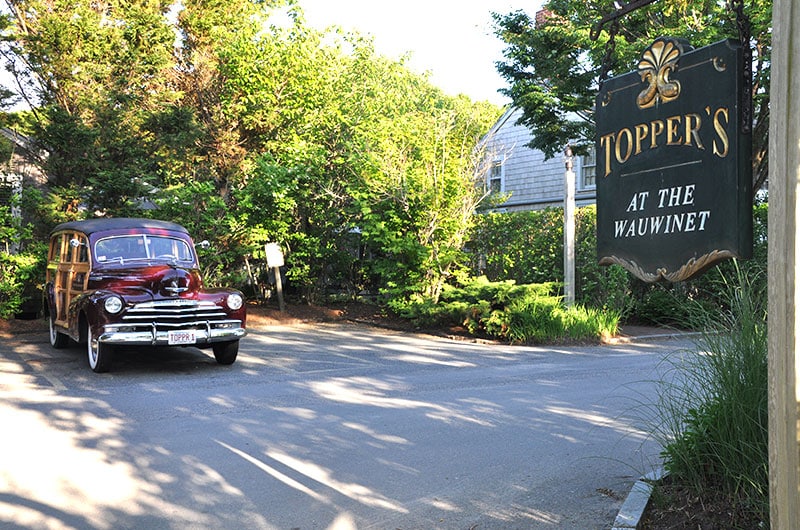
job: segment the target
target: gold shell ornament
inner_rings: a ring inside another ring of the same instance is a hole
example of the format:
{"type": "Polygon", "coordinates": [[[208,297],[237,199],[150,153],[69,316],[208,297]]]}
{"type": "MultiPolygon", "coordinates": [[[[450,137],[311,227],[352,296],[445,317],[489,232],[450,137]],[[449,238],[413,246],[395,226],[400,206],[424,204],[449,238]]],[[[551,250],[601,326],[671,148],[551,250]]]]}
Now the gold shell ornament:
{"type": "Polygon", "coordinates": [[[641,80],[648,83],[648,87],[637,96],[637,104],[640,109],[648,108],[677,99],[680,95],[681,87],[680,82],[676,80],[670,80],[670,76],[677,68],[679,59],[682,53],[682,48],[679,43],[671,39],[659,38],[644,52],[638,66],[641,80]]]}

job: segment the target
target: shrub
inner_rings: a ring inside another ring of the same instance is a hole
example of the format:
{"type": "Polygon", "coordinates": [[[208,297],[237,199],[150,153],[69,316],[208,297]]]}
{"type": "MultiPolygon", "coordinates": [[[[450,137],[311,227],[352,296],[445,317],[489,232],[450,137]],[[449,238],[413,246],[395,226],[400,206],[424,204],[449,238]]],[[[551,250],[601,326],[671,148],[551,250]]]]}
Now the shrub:
{"type": "Polygon", "coordinates": [[[499,338],[514,343],[538,343],[559,340],[589,340],[616,334],[620,314],[610,311],[603,311],[576,306],[565,308],[558,293],[560,285],[553,282],[538,284],[517,285],[513,280],[492,283],[485,277],[478,277],[467,282],[461,287],[445,286],[438,304],[418,296],[405,299],[395,298],[388,302],[389,307],[402,316],[415,320],[420,327],[436,325],[462,325],[472,334],[499,338]]]}
{"type": "Polygon", "coordinates": [[[5,319],[11,318],[22,311],[24,305],[28,302],[36,303],[35,299],[40,293],[35,287],[42,270],[43,261],[41,253],[35,252],[25,252],[13,254],[0,250],[0,318],[5,319]]]}
{"type": "MultiPolygon", "coordinates": [[[[43,281],[45,264],[46,244],[41,242],[31,243],[32,227],[22,222],[19,216],[13,214],[10,206],[0,206],[0,318],[7,319],[31,308],[38,309],[41,293],[39,286],[43,281]]],[[[13,197],[12,206],[19,204],[19,197],[13,197]]]]}
{"type": "MultiPolygon", "coordinates": [[[[514,280],[518,284],[546,283],[563,280],[563,210],[559,208],[548,208],[543,210],[502,213],[490,213],[479,215],[468,247],[471,254],[473,274],[486,275],[492,281],[514,280]]],[[[615,265],[607,267],[599,265],[596,254],[596,206],[588,206],[576,209],[576,301],[582,305],[607,309],[624,316],[630,313],[634,305],[630,287],[631,277],[622,267],[615,265]]]]}
{"type": "MultiPolygon", "coordinates": [[[[635,278],[619,265],[599,266],[596,253],[596,206],[588,206],[576,209],[576,301],[583,306],[609,310],[624,318],[647,324],[674,326],[690,325],[688,318],[691,307],[699,303],[709,308],[724,309],[721,305],[725,288],[718,278],[731,276],[735,267],[731,260],[724,261],[698,278],[678,284],[647,284],[635,278]]],[[[473,274],[484,274],[492,281],[514,280],[518,284],[554,282],[563,280],[563,211],[559,207],[542,210],[478,215],[469,245],[473,274]]],[[[753,259],[738,265],[745,271],[766,270],[767,242],[767,204],[757,204],[753,211],[754,244],[753,259]]],[[[765,281],[766,276],[752,275],[765,281]]]]}

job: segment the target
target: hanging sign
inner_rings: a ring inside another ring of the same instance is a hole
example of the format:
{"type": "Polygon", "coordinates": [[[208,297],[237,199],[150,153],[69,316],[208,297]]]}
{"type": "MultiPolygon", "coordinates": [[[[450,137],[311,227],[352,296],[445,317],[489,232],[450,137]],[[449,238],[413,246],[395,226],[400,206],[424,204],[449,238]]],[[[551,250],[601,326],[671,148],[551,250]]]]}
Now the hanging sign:
{"type": "Polygon", "coordinates": [[[597,240],[600,265],[619,264],[644,281],[682,281],[698,275],[720,260],[732,257],[749,258],[752,253],[752,176],[750,128],[742,126],[742,46],[735,40],[726,40],[693,51],[686,41],[660,37],[643,53],[637,70],[605,81],[596,100],[597,204],[597,240]]]}

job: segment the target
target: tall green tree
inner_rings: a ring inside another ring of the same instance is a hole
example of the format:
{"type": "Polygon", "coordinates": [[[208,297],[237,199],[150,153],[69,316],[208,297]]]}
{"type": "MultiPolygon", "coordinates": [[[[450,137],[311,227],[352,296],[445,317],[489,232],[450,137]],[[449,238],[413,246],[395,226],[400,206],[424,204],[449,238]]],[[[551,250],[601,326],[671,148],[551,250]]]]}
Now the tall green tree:
{"type": "Polygon", "coordinates": [[[378,250],[374,267],[383,276],[388,287],[396,286],[406,290],[407,295],[416,293],[437,302],[444,283],[467,262],[462,253],[467,234],[473,223],[475,211],[485,195],[482,180],[486,158],[478,147],[481,138],[498,116],[498,109],[490,105],[472,103],[463,98],[441,98],[438,109],[428,109],[424,112],[409,112],[398,118],[382,121],[377,129],[382,132],[367,149],[374,171],[364,173],[361,193],[356,193],[356,205],[360,210],[360,222],[365,239],[378,250]]]}
{"type": "MultiPolygon", "coordinates": [[[[609,0],[548,0],[534,17],[522,11],[505,14],[493,13],[497,35],[505,43],[504,60],[497,63],[497,69],[509,84],[503,91],[523,113],[520,121],[534,134],[529,146],[542,151],[549,157],[556,156],[569,141],[582,140],[586,145],[594,140],[594,98],[598,90],[600,74],[608,51],[609,77],[635,69],[642,52],[660,35],[687,39],[696,48],[727,38],[739,39],[737,16],[727,2],[712,0],[657,1],[630,13],[621,19],[617,37],[610,43],[608,26],[597,40],[590,40],[591,30],[603,16],[614,10],[614,3],[609,0]]],[[[754,111],[753,136],[754,190],[758,190],[768,177],[767,146],[772,1],[767,0],[743,0],[743,11],[752,24],[753,78],[754,111]]]]}
{"type": "Polygon", "coordinates": [[[33,109],[33,135],[47,154],[44,165],[53,191],[66,199],[60,202],[77,216],[77,205],[89,211],[128,213],[138,208],[137,200],[158,184],[157,170],[149,156],[151,147],[144,141],[148,119],[176,97],[169,84],[173,66],[172,53],[175,36],[164,20],[168,4],[151,0],[98,2],[83,0],[68,2],[41,0],[5,0],[11,23],[4,33],[3,50],[8,65],[29,101],[36,103],[33,109]]]}
{"type": "Polygon", "coordinates": [[[17,71],[35,83],[35,137],[49,153],[45,169],[51,177],[53,219],[92,215],[155,215],[184,223],[200,238],[212,240],[216,248],[208,262],[216,281],[236,277],[268,240],[280,242],[288,252],[289,278],[308,300],[316,300],[330,283],[349,282],[355,290],[392,286],[436,297],[443,281],[465,262],[460,250],[482,191],[474,186],[480,157],[474,145],[500,113],[497,108],[447,96],[402,63],[376,54],[371,39],[334,29],[318,31],[308,27],[299,8],[289,0],[186,0],[180,3],[25,0],[6,0],[14,22],[6,34],[5,51],[25,68],[17,71]],[[358,252],[357,238],[378,261],[363,261],[358,252]],[[148,214],[140,210],[145,198],[158,208],[148,214]]]}

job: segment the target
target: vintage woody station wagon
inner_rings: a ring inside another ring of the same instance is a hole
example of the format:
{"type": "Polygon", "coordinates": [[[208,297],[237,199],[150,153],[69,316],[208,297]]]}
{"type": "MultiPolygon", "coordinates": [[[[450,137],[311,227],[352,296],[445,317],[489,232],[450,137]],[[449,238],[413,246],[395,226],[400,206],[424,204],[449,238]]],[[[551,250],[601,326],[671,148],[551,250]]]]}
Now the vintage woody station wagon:
{"type": "Polygon", "coordinates": [[[239,339],[245,335],[246,310],[241,292],[229,289],[204,289],[194,245],[185,228],[174,223],[147,219],[112,218],[70,222],[59,225],[51,232],[45,291],[45,311],[49,319],[51,345],[56,348],[66,347],[71,339],[87,346],[89,365],[96,372],[105,372],[111,367],[113,346],[193,346],[212,349],[219,364],[233,364],[238,354],[239,339]]]}

